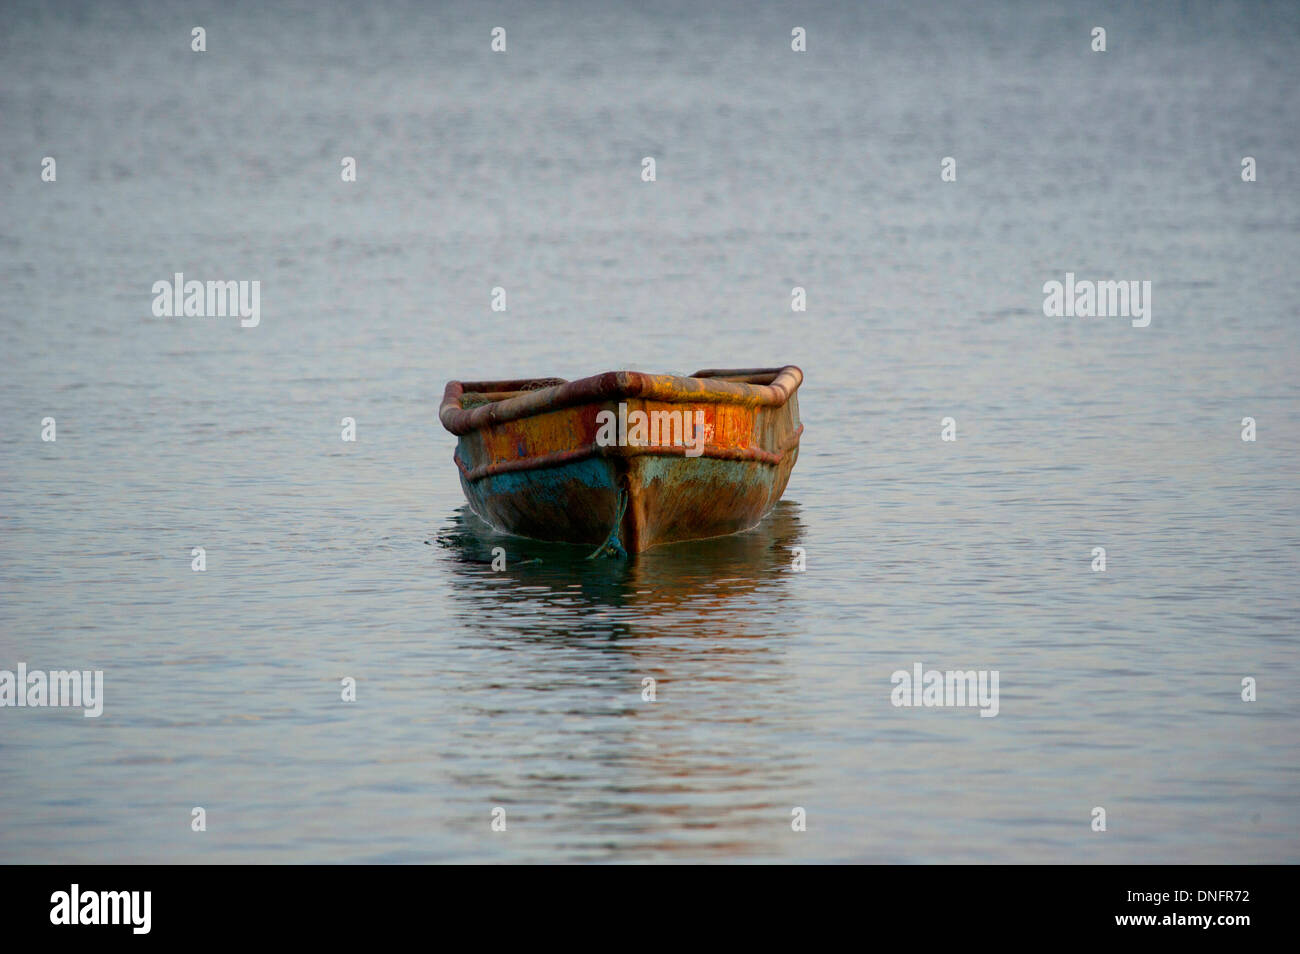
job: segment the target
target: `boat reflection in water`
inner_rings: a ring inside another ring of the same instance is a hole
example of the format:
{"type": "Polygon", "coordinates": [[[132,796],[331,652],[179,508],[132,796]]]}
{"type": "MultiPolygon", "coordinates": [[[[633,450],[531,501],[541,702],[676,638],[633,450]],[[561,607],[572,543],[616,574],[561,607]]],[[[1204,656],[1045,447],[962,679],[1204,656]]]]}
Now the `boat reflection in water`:
{"type": "Polygon", "coordinates": [[[802,543],[798,503],[782,500],[758,527],[744,533],[653,548],[632,560],[586,559],[592,548],[528,540],[495,532],[463,506],[436,537],[450,568],[456,654],[494,653],[497,660],[465,662],[463,729],[448,764],[457,780],[506,806],[512,823],[536,836],[539,857],[558,847],[569,859],[616,860],[670,857],[676,849],[725,857],[782,857],[791,850],[790,811],[807,796],[807,738],[816,734],[808,714],[787,689],[791,647],[798,642],[797,619],[808,604],[792,571],[792,549],[802,543]],[[492,570],[494,547],[505,548],[506,569],[492,570]],[[653,679],[655,701],[644,698],[653,679]]]}
{"type": "Polygon", "coordinates": [[[688,605],[697,623],[706,626],[698,635],[752,634],[762,621],[748,618],[733,601],[745,601],[744,609],[772,609],[771,601],[781,599],[792,566],[793,548],[800,545],[801,528],[798,503],[782,500],[758,526],[746,532],[654,548],[629,560],[589,559],[592,547],[539,541],[496,532],[463,505],[437,537],[437,543],[452,553],[457,595],[471,600],[478,625],[496,619],[517,633],[524,620],[514,615],[514,610],[536,610],[546,605],[588,611],[563,622],[580,624],[583,635],[591,635],[592,617],[619,622],[607,630],[612,638],[662,630],[664,619],[658,614],[688,605]],[[492,569],[495,548],[504,550],[505,568],[501,573],[492,569]],[[755,599],[760,589],[765,589],[761,602],[755,599]]]}

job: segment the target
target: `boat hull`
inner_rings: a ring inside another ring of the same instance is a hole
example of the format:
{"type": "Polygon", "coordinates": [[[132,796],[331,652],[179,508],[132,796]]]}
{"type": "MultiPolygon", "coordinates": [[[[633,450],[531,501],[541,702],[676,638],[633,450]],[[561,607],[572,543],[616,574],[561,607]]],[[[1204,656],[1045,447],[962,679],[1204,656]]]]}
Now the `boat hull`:
{"type": "Polygon", "coordinates": [[[443,408],[444,425],[460,432],[455,458],[466,499],[475,513],[496,529],[532,538],[597,546],[609,542],[631,554],[657,545],[739,532],[755,527],[782,496],[797,458],[801,431],[795,392],[803,377],[796,368],[698,373],[687,378],[619,372],[527,392],[517,386],[534,382],[498,382],[469,385],[451,382],[443,408]],[[603,423],[616,416],[634,420],[637,412],[666,422],[673,411],[701,424],[692,439],[667,427],[651,441],[604,445],[598,438],[603,423]],[[483,396],[484,403],[467,408],[466,394],[483,396]]]}

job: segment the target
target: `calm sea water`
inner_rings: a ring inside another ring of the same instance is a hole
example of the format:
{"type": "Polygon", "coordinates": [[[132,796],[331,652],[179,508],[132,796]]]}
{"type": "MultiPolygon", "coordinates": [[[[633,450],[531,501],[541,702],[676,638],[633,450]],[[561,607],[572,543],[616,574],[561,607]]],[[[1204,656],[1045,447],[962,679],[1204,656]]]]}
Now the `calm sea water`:
{"type": "Polygon", "coordinates": [[[56,709],[0,710],[0,860],[7,862],[574,861],[1297,862],[1300,393],[1299,12],[1294,4],[879,4],[782,7],[669,3],[637,10],[616,5],[225,5],[18,6],[0,31],[0,418],[0,667],[103,669],[103,717],[56,709]],[[446,380],[800,364],[805,441],[784,501],[757,531],[653,551],[631,564],[584,562],[580,551],[497,537],[467,514],[437,407],[446,380]],[[192,278],[261,281],[262,323],[151,317],[152,284],[180,271],[192,278]],[[892,707],[890,674],[914,665],[1000,671],[1000,713],[892,707]],[[1043,282],[1078,277],[1153,281],[1152,323],[1043,317],[1043,282]],[[488,553],[501,542],[520,559],[494,574],[488,553]],[[507,28],[507,55],[489,52],[492,27],[507,28]],[[1092,26],[1107,27],[1107,53],[1089,50],[1092,26]],[[488,309],[493,286],[508,289],[508,312],[488,309]],[[808,30],[808,53],[789,50],[794,25],[808,30]],[[941,157],[957,158],[957,182],[940,182],[941,157]],[[1241,182],[1241,157],[1257,158],[1258,182],[1241,182]],[[357,159],[358,182],[340,181],[341,157],[357,159]],[[40,181],[41,157],[56,157],[57,182],[40,181]],[[207,53],[190,52],[193,26],[206,27],[207,53]],[[794,285],[807,288],[808,312],[790,311],[794,285]],[[791,547],[807,550],[807,572],[790,572],[791,547]],[[656,157],[657,182],[641,182],[641,157],[656,157]],[[1091,572],[1092,547],[1107,548],[1107,572],[1091,572]],[[341,418],[356,418],[358,441],[341,442],[341,418]],[[345,676],[357,679],[357,703],[339,701],[345,676]],[[1258,701],[1240,701],[1242,678],[1258,680],[1258,701]],[[190,831],[192,807],[207,810],[207,832],[190,831]],[[958,441],[939,440],[944,416],[956,418],[958,441]],[[807,809],[807,832],[791,831],[792,807],[807,809]],[[1089,829],[1094,806],[1107,809],[1107,832],[1089,829]],[[508,831],[489,830],[495,806],[507,809],[508,831]],[[57,442],[39,440],[45,416],[57,419],[57,442]],[[658,680],[657,702],[641,701],[643,677],[658,680]],[[1258,441],[1240,440],[1244,416],[1258,421],[1258,441]]]}

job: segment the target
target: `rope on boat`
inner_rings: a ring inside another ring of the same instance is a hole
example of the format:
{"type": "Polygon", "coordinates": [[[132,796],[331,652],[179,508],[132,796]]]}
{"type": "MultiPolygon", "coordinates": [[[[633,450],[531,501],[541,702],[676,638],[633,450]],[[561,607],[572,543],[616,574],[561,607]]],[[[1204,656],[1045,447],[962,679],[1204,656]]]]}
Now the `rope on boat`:
{"type": "Polygon", "coordinates": [[[591,560],[604,556],[626,559],[628,555],[623,547],[619,538],[619,530],[627,506],[628,496],[625,490],[620,489],[619,494],[617,512],[611,531],[604,542],[585,559],[591,560]]]}

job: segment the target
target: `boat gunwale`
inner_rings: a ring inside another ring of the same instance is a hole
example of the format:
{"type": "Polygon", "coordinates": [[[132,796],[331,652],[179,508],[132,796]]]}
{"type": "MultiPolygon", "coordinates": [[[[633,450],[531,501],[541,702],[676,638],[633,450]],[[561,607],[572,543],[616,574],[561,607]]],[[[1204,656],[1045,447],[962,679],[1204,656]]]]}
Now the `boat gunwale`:
{"type": "Polygon", "coordinates": [[[462,436],[492,425],[584,404],[629,399],[638,399],[663,403],[722,403],[746,406],[784,406],[801,385],[804,376],[798,366],[788,365],[780,368],[751,369],[705,369],[687,377],[629,371],[612,371],[573,381],[551,378],[477,382],[450,381],[446,386],[439,414],[440,421],[449,432],[462,436]],[[517,396],[467,409],[460,406],[465,393],[496,393],[525,391],[517,396]],[[756,384],[720,379],[727,377],[757,377],[774,375],[769,384],[756,384]],[[539,382],[557,382],[532,391],[539,382]]]}

